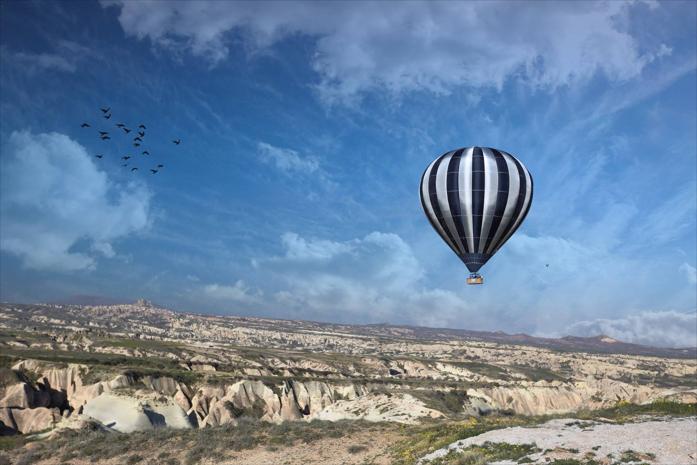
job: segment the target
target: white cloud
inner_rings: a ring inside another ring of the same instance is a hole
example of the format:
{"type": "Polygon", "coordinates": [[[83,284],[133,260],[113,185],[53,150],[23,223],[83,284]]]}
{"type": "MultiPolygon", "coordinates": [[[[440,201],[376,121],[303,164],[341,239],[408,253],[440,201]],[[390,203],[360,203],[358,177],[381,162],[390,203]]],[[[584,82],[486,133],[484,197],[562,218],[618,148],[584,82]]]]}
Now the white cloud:
{"type": "Polygon", "coordinates": [[[96,266],[96,254],[112,258],[115,253],[112,246],[114,241],[144,229],[148,226],[150,192],[141,184],[116,185],[95,164],[85,148],[65,135],[54,133],[33,134],[28,132],[13,132],[3,149],[0,197],[0,249],[18,256],[27,268],[52,270],[71,270],[90,269],[96,266]],[[75,251],[81,241],[86,241],[89,246],[82,251],[75,251]]]}
{"type": "Polygon", "coordinates": [[[425,287],[423,268],[408,245],[397,234],[373,232],[364,237],[341,242],[322,239],[306,239],[291,233],[283,234],[282,241],[285,251],[283,256],[257,260],[259,268],[272,282],[275,300],[265,305],[270,308],[278,308],[285,315],[329,321],[358,322],[397,322],[437,326],[451,325],[462,326],[462,318],[477,326],[487,315],[476,312],[462,297],[451,291],[425,287]]]}
{"type": "Polygon", "coordinates": [[[656,311],[654,312],[646,312],[615,319],[597,319],[589,321],[582,321],[571,325],[568,329],[568,334],[583,336],[593,336],[603,334],[622,341],[654,346],[679,347],[697,347],[697,312],[684,313],[673,311],[656,311]]]}
{"type": "Polygon", "coordinates": [[[507,79],[518,78],[536,87],[553,88],[585,80],[600,72],[613,81],[636,77],[648,63],[671,52],[664,44],[653,44],[654,50],[642,53],[626,26],[631,8],[640,8],[631,2],[573,2],[532,4],[516,2],[403,2],[396,9],[391,2],[362,2],[359,7],[353,2],[289,2],[147,1],[131,2],[116,0],[102,3],[120,7],[119,21],[127,35],[150,40],[156,45],[178,53],[187,52],[204,57],[214,64],[228,57],[231,36],[241,39],[250,53],[259,52],[290,36],[303,34],[316,39],[316,48],[311,64],[321,77],[319,89],[325,101],[347,100],[367,90],[384,89],[395,93],[422,89],[445,94],[455,85],[500,87],[507,79]]]}
{"type": "Polygon", "coordinates": [[[312,157],[302,157],[295,151],[290,149],[277,147],[260,141],[257,146],[259,155],[264,162],[273,165],[280,170],[288,174],[297,173],[306,174],[310,174],[319,170],[319,159],[312,157]]]}
{"type": "Polygon", "coordinates": [[[342,243],[325,240],[314,240],[308,241],[296,234],[288,231],[281,236],[282,243],[285,249],[285,258],[293,260],[328,260],[342,253],[349,253],[355,247],[348,243],[342,243]]]}
{"type": "Polygon", "coordinates": [[[681,264],[679,268],[680,271],[683,272],[689,284],[693,285],[697,284],[697,268],[685,262],[685,263],[681,264]]]}
{"type": "Polygon", "coordinates": [[[246,304],[259,302],[264,293],[258,290],[253,290],[246,285],[243,280],[238,280],[232,285],[210,284],[203,286],[203,292],[205,296],[218,300],[221,300],[233,303],[246,303],[246,304]]]}

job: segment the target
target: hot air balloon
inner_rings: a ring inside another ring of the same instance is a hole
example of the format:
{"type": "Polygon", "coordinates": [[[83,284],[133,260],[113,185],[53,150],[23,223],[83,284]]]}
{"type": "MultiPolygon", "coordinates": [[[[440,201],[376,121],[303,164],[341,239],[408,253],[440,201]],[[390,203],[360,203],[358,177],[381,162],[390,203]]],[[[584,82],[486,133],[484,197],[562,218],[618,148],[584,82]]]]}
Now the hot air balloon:
{"type": "Polygon", "coordinates": [[[483,277],[477,272],[503,245],[519,227],[530,209],[533,195],[533,180],[528,170],[516,157],[504,151],[485,147],[468,147],[450,151],[435,159],[427,168],[421,178],[420,195],[422,207],[431,225],[469,270],[468,284],[483,284],[483,277]]]}

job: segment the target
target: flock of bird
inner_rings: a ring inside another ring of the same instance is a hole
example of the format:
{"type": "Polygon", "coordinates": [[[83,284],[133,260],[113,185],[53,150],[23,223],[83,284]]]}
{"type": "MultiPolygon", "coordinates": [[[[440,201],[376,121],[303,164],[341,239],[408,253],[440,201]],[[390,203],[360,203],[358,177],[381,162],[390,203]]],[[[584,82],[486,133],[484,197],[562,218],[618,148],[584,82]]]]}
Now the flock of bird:
{"type": "MultiPolygon", "coordinates": [[[[145,124],[139,124],[136,136],[133,137],[132,142],[133,147],[139,150],[144,141],[146,128],[145,124]]],[[[121,157],[122,162],[122,167],[129,168],[129,160],[136,158],[132,155],[126,154],[121,157]]],[[[109,131],[98,130],[99,138],[103,141],[111,140],[111,136],[109,131]]],[[[110,120],[112,115],[111,107],[100,108],[104,119],[110,120]]],[[[127,137],[133,130],[129,128],[123,123],[114,124],[118,129],[122,130],[127,137]]],[[[158,164],[149,170],[152,174],[156,174],[165,166],[162,164],[158,164]]],[[[143,150],[141,153],[142,156],[149,157],[151,153],[147,150],[143,150]]],[[[80,126],[83,128],[90,128],[92,127],[89,123],[85,122],[80,126]]],[[[179,138],[171,141],[178,146],[182,142],[179,138]]],[[[135,172],[140,169],[136,166],[131,166],[130,172],[135,172]]],[[[104,156],[102,153],[94,156],[101,160],[104,156]]]]}

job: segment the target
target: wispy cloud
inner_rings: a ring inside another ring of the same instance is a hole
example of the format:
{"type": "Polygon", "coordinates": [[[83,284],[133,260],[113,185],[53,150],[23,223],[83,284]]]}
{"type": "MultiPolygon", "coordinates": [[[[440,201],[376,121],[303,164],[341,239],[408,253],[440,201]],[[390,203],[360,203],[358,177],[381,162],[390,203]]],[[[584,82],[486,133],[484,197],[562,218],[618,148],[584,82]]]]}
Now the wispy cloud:
{"type": "Polygon", "coordinates": [[[697,285],[697,268],[685,262],[680,265],[679,269],[684,275],[688,283],[692,285],[697,285]]]}
{"type": "Polygon", "coordinates": [[[315,38],[317,47],[311,64],[321,77],[320,92],[325,101],[344,101],[369,90],[382,89],[395,93],[423,89],[442,94],[459,85],[501,87],[507,79],[517,78],[533,86],[552,89],[588,79],[600,72],[611,80],[625,80],[637,76],[647,64],[670,53],[670,48],[661,43],[653,50],[641,52],[634,38],[621,25],[636,6],[630,2],[606,2],[541,5],[534,6],[515,3],[412,2],[401,4],[398,9],[385,2],[366,2],[358,9],[350,2],[223,3],[214,1],[186,2],[129,2],[117,0],[102,2],[106,6],[119,6],[119,22],[127,34],[142,39],[148,38],[156,45],[178,53],[189,52],[216,63],[228,57],[231,32],[244,38],[248,51],[260,51],[296,33],[315,38]]]}
{"type": "Polygon", "coordinates": [[[34,52],[9,50],[7,47],[3,46],[0,52],[6,65],[18,68],[30,74],[35,74],[44,71],[57,71],[69,73],[73,73],[77,70],[78,62],[92,53],[88,48],[74,42],[63,40],[57,40],[53,47],[54,51],[36,53],[34,52]]]}
{"type": "Polygon", "coordinates": [[[257,143],[258,152],[263,162],[274,165],[278,169],[287,174],[311,174],[316,172],[320,169],[319,160],[313,157],[301,157],[298,152],[292,149],[277,147],[264,142],[257,143]]]}

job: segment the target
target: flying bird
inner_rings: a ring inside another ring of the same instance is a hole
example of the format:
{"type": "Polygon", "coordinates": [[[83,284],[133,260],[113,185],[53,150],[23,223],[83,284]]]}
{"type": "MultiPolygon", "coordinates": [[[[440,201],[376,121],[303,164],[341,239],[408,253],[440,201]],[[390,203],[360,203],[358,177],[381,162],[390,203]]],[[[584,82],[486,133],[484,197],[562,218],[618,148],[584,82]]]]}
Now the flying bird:
{"type": "Polygon", "coordinates": [[[111,118],[111,114],[107,114],[103,117],[106,119],[110,119],[111,118]]]}
{"type": "Polygon", "coordinates": [[[549,264],[547,264],[544,266],[548,268],[549,266],[549,264]]]}
{"type": "Polygon", "coordinates": [[[117,123],[116,126],[116,127],[123,128],[125,127],[125,124],[121,123],[117,123]]]}
{"type": "Polygon", "coordinates": [[[138,133],[140,137],[144,137],[145,136],[145,132],[143,131],[139,131],[138,133]]]}
{"type": "Polygon", "coordinates": [[[172,142],[177,145],[178,145],[182,142],[181,141],[180,139],[175,139],[177,140],[173,140],[172,142]]]}
{"type": "Polygon", "coordinates": [[[135,137],[133,140],[135,141],[142,142],[142,138],[140,137],[135,137]]]}
{"type": "Polygon", "coordinates": [[[146,129],[145,125],[141,124],[138,126],[139,128],[144,130],[146,129]]]}
{"type": "Polygon", "coordinates": [[[95,155],[96,158],[101,159],[103,158],[103,155],[95,155]]]}
{"type": "Polygon", "coordinates": [[[81,126],[83,128],[91,127],[88,123],[84,122],[86,123],[82,123],[81,126]]]}
{"type": "Polygon", "coordinates": [[[131,158],[131,156],[124,156],[120,158],[123,160],[127,160],[131,158]]]}
{"type": "Polygon", "coordinates": [[[151,169],[149,170],[153,173],[151,174],[155,174],[159,171],[156,169],[151,169]]]}
{"type": "Polygon", "coordinates": [[[163,164],[159,164],[158,163],[157,168],[162,168],[165,166],[163,164]]]}
{"type": "Polygon", "coordinates": [[[127,167],[128,165],[128,163],[124,163],[123,165],[122,163],[122,167],[127,167]]]}
{"type": "Polygon", "coordinates": [[[130,133],[131,131],[131,129],[125,127],[123,128],[122,128],[126,134],[130,133]]]}
{"type": "Polygon", "coordinates": [[[138,143],[134,143],[134,145],[133,143],[134,147],[138,147],[142,144],[138,143]]]}
{"type": "Polygon", "coordinates": [[[142,154],[145,155],[150,155],[150,153],[146,150],[147,151],[143,151],[142,154]]]}
{"type": "Polygon", "coordinates": [[[106,135],[101,136],[101,139],[104,140],[109,140],[110,138],[110,136],[106,135]]]}
{"type": "Polygon", "coordinates": [[[133,167],[131,170],[131,172],[136,171],[139,169],[137,167],[133,167]]]}
{"type": "Polygon", "coordinates": [[[111,108],[109,107],[105,108],[100,108],[102,112],[106,114],[107,113],[109,112],[111,108]]]}
{"type": "Polygon", "coordinates": [[[109,134],[108,131],[98,131],[100,134],[100,136],[104,136],[109,134]]]}

